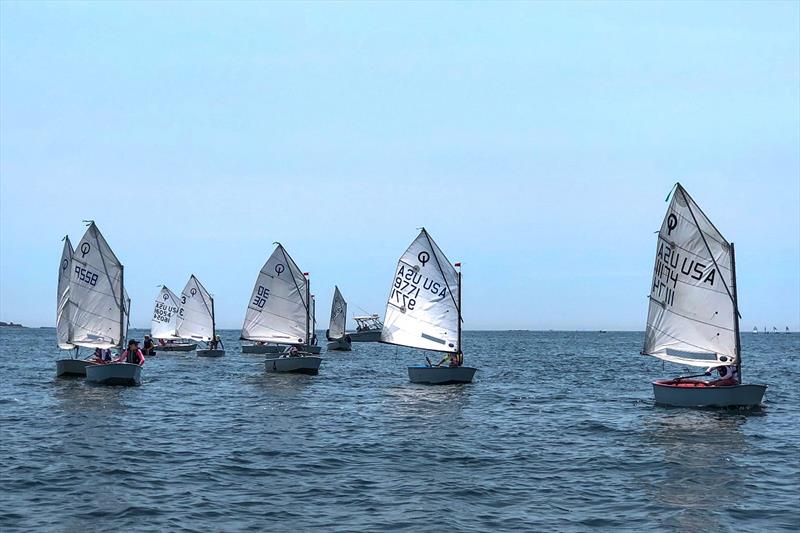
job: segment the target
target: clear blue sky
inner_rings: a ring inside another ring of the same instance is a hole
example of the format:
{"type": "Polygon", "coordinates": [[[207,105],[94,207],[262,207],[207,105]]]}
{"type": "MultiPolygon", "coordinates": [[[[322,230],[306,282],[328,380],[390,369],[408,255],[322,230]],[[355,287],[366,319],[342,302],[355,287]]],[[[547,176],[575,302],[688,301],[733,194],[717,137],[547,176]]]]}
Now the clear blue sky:
{"type": "Polygon", "coordinates": [[[451,260],[464,263],[464,312],[467,329],[644,329],[657,231],[671,185],[679,179],[736,248],[743,326],[800,327],[800,10],[798,2],[620,3],[177,3],[2,3],[0,12],[0,319],[35,325],[54,325],[56,274],[64,233],[77,242],[84,230],[81,219],[94,219],[126,267],[126,285],[133,300],[133,326],[149,326],[152,303],[162,282],[177,292],[194,272],[215,296],[219,325],[239,329],[256,274],[278,239],[312,277],[320,326],[325,328],[335,282],[351,305],[382,314],[396,260],[424,224],[451,260]]]}

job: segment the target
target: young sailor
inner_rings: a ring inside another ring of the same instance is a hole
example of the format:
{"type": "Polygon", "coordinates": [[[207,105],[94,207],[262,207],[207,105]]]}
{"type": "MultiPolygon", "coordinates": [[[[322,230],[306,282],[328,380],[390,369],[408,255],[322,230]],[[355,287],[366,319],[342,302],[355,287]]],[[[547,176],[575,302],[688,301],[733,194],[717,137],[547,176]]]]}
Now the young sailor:
{"type": "Polygon", "coordinates": [[[138,346],[138,341],[131,339],[128,344],[128,349],[122,352],[115,362],[125,362],[141,366],[145,363],[145,358],[138,346]]]}
{"type": "Polygon", "coordinates": [[[718,372],[719,378],[708,382],[707,385],[712,386],[732,386],[740,384],[739,374],[736,365],[721,365],[723,366],[712,367],[708,368],[705,374],[710,376],[715,369],[718,372]]]}

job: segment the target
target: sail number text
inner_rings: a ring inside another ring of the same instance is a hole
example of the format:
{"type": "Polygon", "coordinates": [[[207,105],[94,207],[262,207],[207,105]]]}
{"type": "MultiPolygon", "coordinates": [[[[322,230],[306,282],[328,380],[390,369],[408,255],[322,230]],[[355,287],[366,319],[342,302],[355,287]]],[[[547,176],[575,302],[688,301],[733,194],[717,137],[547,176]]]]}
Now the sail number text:
{"type": "Polygon", "coordinates": [[[95,286],[98,280],[98,274],[94,273],[90,270],[76,266],[74,270],[78,279],[92,286],[95,286]]]}
{"type": "Polygon", "coordinates": [[[270,290],[260,285],[259,285],[257,289],[256,294],[253,300],[252,304],[256,306],[262,310],[269,297],[270,290]]]}

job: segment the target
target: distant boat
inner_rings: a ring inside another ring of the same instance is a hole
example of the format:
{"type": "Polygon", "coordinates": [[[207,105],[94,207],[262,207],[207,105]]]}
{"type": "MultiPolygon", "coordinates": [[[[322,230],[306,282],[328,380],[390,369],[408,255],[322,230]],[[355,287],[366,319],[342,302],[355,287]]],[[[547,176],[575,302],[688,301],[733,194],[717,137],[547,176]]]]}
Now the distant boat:
{"type": "Polygon", "coordinates": [[[434,366],[428,359],[428,365],[407,367],[411,383],[436,384],[470,383],[477,369],[463,366],[461,296],[461,275],[449,261],[424,228],[399,259],[391,286],[381,338],[381,342],[449,354],[451,364],[447,366],[434,366]]]}
{"type": "Polygon", "coordinates": [[[757,327],[754,327],[752,331],[752,333],[757,334],[758,332],[758,331],[757,327]]]}
{"type": "Polygon", "coordinates": [[[180,301],[181,307],[179,311],[180,321],[177,332],[179,337],[208,343],[206,348],[197,350],[197,355],[203,357],[219,357],[225,354],[224,349],[219,348],[219,339],[216,333],[214,299],[196,277],[192,274],[182,292],[180,301]]]}
{"type": "Polygon", "coordinates": [[[293,347],[297,356],[269,358],[265,360],[265,371],[270,372],[281,372],[317,374],[321,363],[321,358],[312,354],[319,353],[319,346],[313,346],[313,302],[310,291],[310,281],[279,242],[275,249],[259,272],[247,309],[241,336],[243,340],[267,343],[293,347]]]}
{"type": "MultiPolygon", "coordinates": [[[[66,295],[65,314],[58,322],[62,336],[65,329],[60,321],[67,319],[66,335],[60,338],[60,344],[82,347],[108,349],[118,346],[121,353],[125,345],[130,307],[130,300],[124,287],[124,268],[95,224],[91,220],[86,232],[71,256],[69,263],[69,286],[61,294],[66,295]]],[[[93,361],[83,365],[87,381],[102,384],[138,385],[141,381],[142,366],[125,362],[97,364],[93,361]]]]}
{"type": "Polygon", "coordinates": [[[788,326],[785,329],[785,333],[790,333],[790,330],[788,326]]]}
{"type": "Polygon", "coordinates": [[[356,322],[357,326],[356,330],[349,333],[352,342],[380,342],[383,325],[379,315],[375,314],[370,315],[356,316],[353,317],[356,322]]]}
{"type": "Polygon", "coordinates": [[[328,341],[327,350],[332,351],[351,351],[352,344],[350,336],[346,334],[346,326],[347,304],[337,286],[335,286],[334,296],[332,302],[329,327],[325,334],[328,341]]]}
{"type": "Polygon", "coordinates": [[[772,332],[773,333],[778,333],[778,331],[776,327],[774,326],[773,325],[772,332]]]}
{"type": "MultiPolygon", "coordinates": [[[[242,354],[275,354],[284,352],[293,344],[301,343],[303,351],[315,354],[321,353],[321,346],[307,344],[305,330],[305,318],[302,319],[303,326],[299,331],[293,317],[287,317],[287,306],[281,303],[281,296],[275,297],[273,285],[278,285],[280,294],[288,293],[290,289],[298,290],[294,285],[287,287],[277,282],[288,277],[282,276],[286,269],[283,246],[278,245],[261,269],[255,283],[248,305],[240,339],[244,342],[241,347],[242,354]]],[[[306,304],[303,298],[304,310],[301,316],[305,316],[311,309],[305,309],[306,304]]],[[[309,343],[314,339],[314,329],[309,325],[311,332],[309,343]]]]}
{"type": "Polygon", "coordinates": [[[155,299],[153,317],[151,323],[151,337],[156,340],[168,341],[163,344],[158,344],[153,348],[157,352],[183,352],[194,351],[198,344],[185,341],[179,336],[179,328],[182,322],[180,314],[181,310],[180,298],[164,285],[155,299]]]}
{"type": "MultiPolygon", "coordinates": [[[[657,251],[651,291],[643,353],[671,362],[701,368],[735,365],[735,372],[741,375],[741,357],[734,246],[725,239],[681,185],[677,184],[658,235],[657,251]]],[[[753,406],[761,404],[766,385],[747,385],[713,386],[704,381],[687,379],[705,374],[653,381],[654,397],[657,404],[685,407],[718,406],[753,406]]]]}

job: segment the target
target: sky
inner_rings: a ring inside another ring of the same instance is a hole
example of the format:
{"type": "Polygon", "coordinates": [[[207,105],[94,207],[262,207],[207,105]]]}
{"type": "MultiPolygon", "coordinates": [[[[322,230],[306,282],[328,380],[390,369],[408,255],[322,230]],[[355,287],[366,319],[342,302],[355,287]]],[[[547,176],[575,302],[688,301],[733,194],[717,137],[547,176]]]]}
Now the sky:
{"type": "Polygon", "coordinates": [[[742,330],[758,326],[800,329],[800,2],[284,3],[0,2],[0,319],[35,326],[54,326],[58,264],[65,233],[77,244],[85,229],[82,220],[93,219],[125,266],[125,285],[133,300],[132,327],[148,327],[159,284],[179,292],[193,272],[214,296],[218,326],[240,329],[255,277],[279,240],[311,278],[319,326],[326,328],[334,284],[339,286],[353,313],[384,311],[397,259],[424,225],[450,259],[463,263],[463,313],[466,329],[529,329],[644,330],[658,231],[671,187],[679,180],[729,241],[735,242],[742,330]]]}

